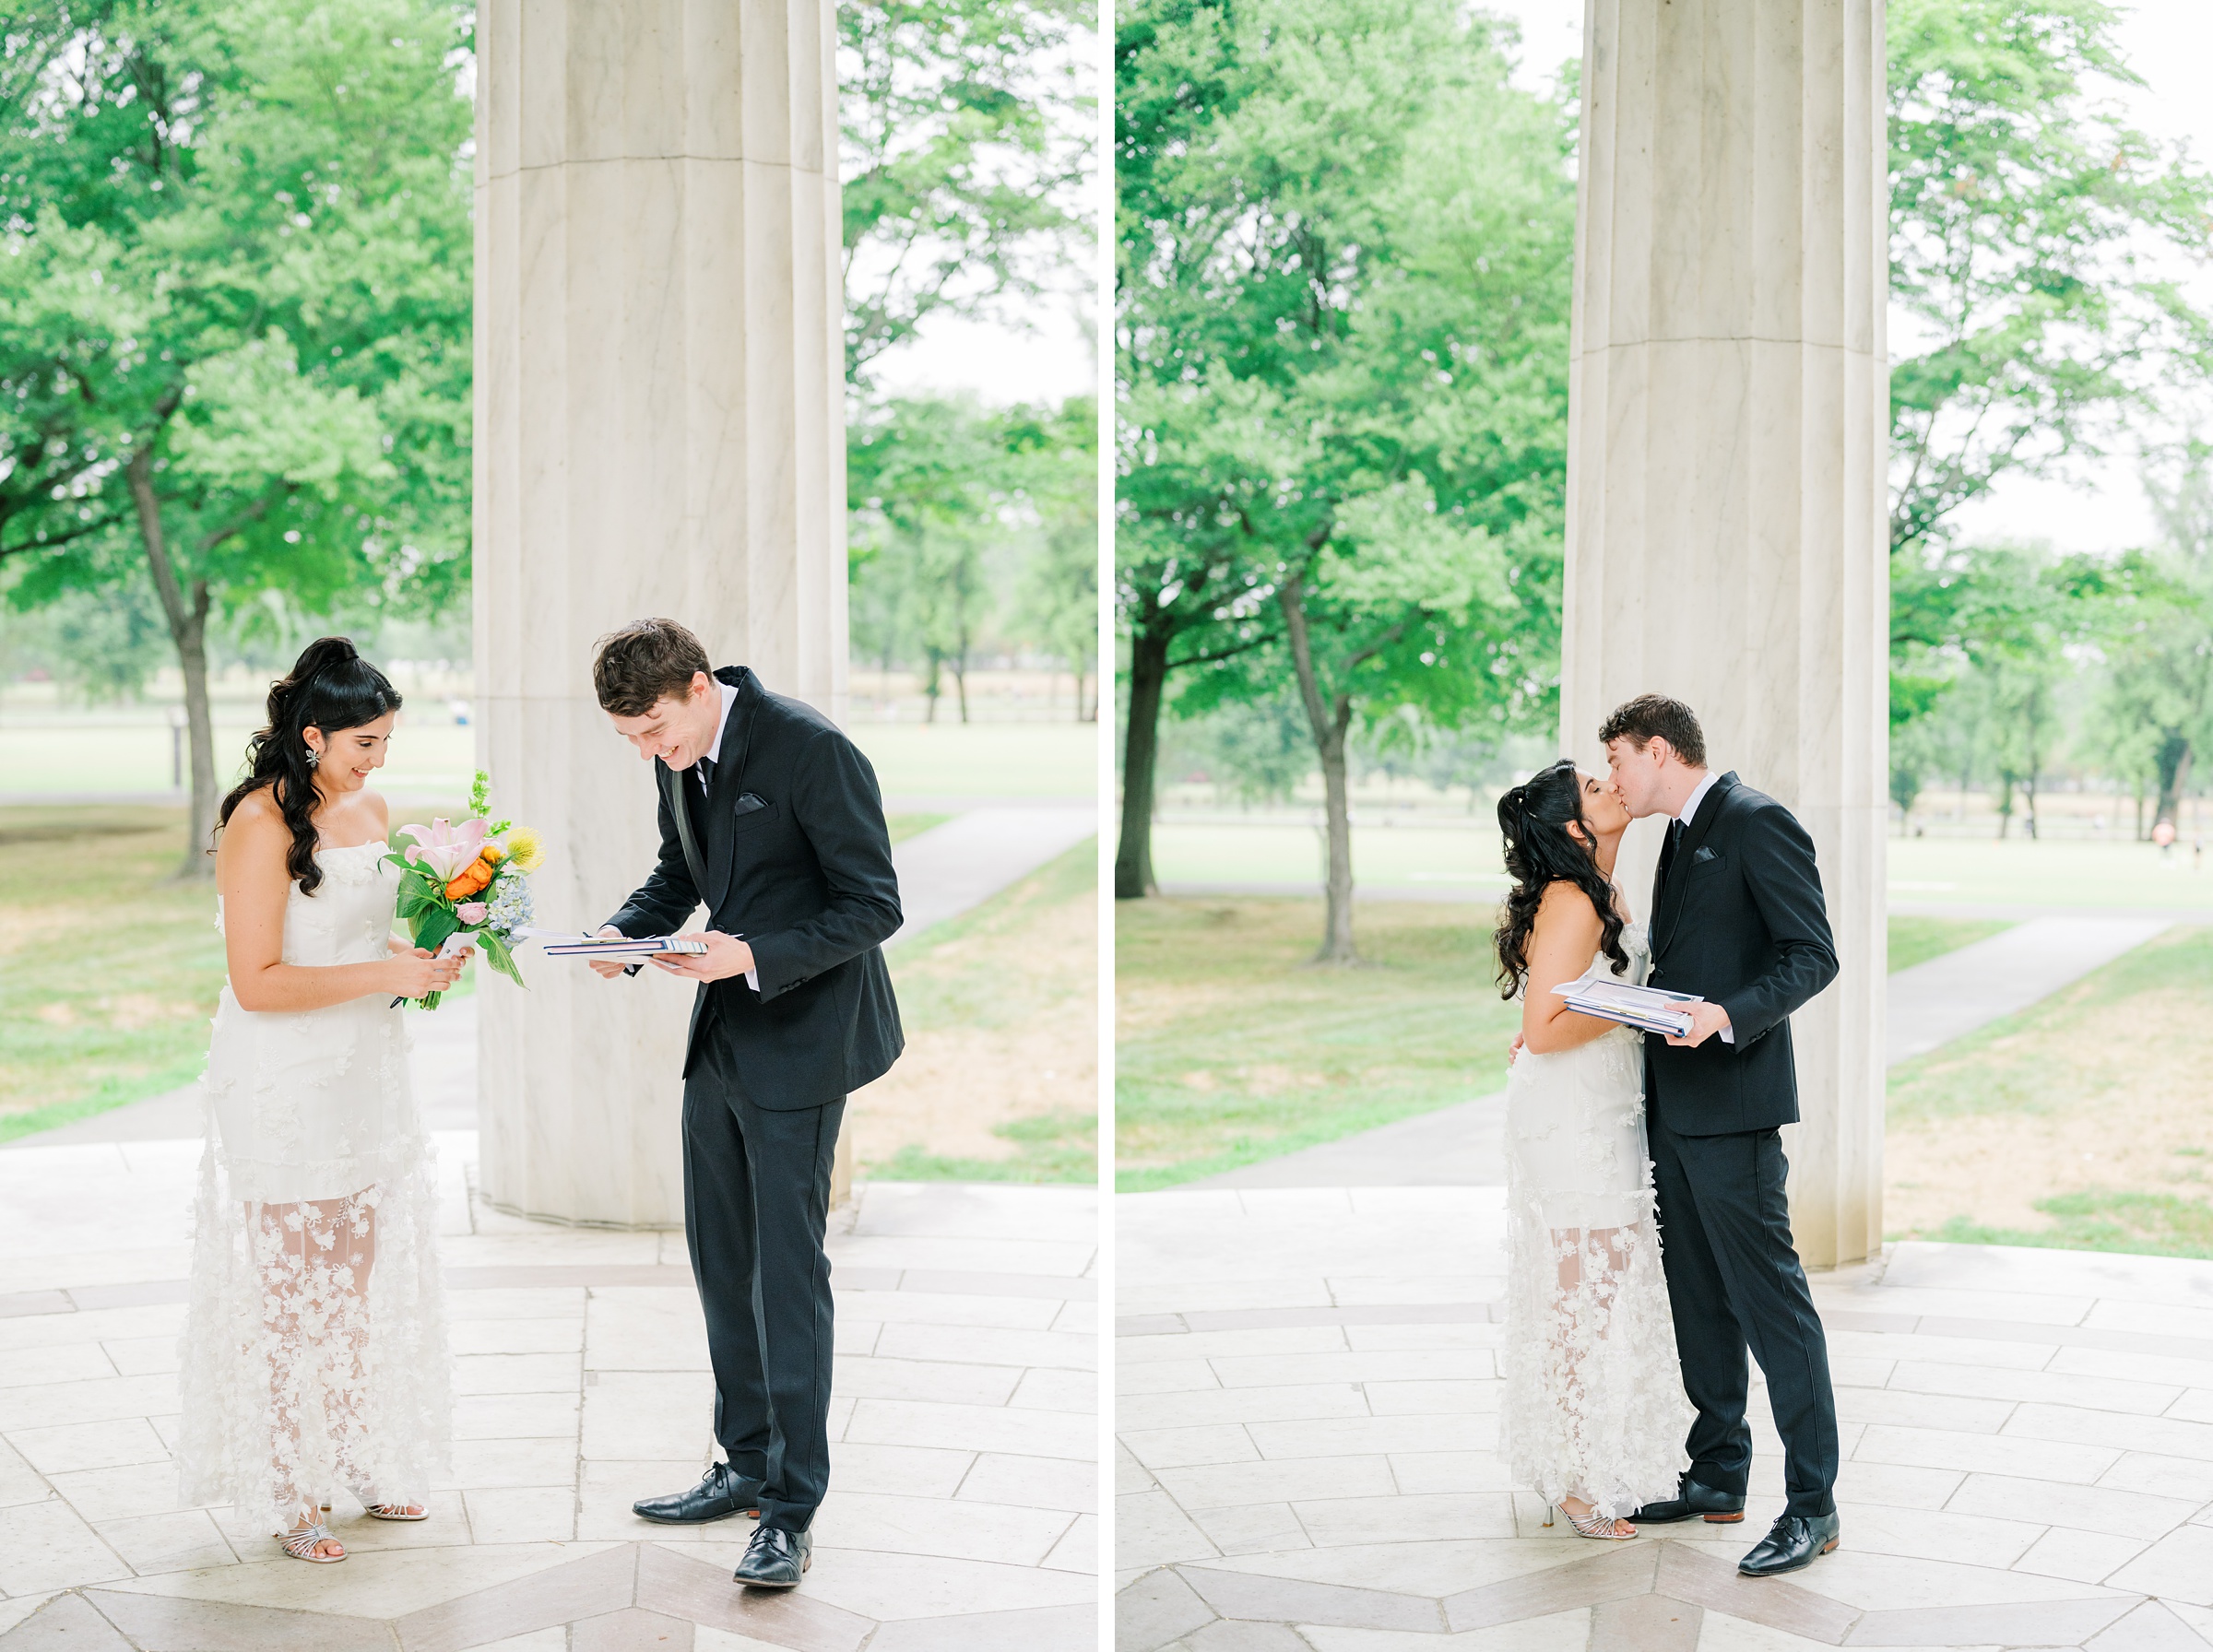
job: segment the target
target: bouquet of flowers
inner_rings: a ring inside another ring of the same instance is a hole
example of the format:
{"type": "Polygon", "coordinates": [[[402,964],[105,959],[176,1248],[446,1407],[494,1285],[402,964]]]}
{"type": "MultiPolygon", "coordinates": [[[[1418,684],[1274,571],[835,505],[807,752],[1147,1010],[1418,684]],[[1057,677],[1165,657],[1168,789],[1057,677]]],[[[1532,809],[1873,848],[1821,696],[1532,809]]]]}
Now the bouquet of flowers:
{"type": "MultiPolygon", "coordinates": [[[[402,871],[396,914],[408,922],[415,946],[437,952],[457,935],[482,948],[490,964],[520,985],[524,984],[513,953],[516,931],[529,924],[533,910],[527,878],[543,863],[543,846],[536,832],[506,820],[490,821],[488,774],[477,771],[470,797],[471,816],[457,826],[437,818],[429,826],[405,825],[394,835],[404,844],[386,857],[402,871]]],[[[422,1008],[435,1009],[443,995],[432,992],[419,1001],[422,1008]]]]}

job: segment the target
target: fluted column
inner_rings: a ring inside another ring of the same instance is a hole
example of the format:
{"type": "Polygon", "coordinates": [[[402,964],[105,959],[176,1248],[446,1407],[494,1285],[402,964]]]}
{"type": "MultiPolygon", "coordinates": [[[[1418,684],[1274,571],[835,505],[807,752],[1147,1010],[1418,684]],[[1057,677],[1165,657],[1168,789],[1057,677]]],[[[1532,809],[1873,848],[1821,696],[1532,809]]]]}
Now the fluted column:
{"type": "MultiPolygon", "coordinates": [[[[1787,802],[1814,835],[1841,962],[1840,980],[1793,1020],[1804,1122],[1788,1134],[1794,1232],[1807,1262],[1825,1267],[1866,1257],[1881,1245],[1887,706],[1884,11],[1881,0],[1587,0],[1571,373],[1562,722],[1568,749],[1603,764],[1595,733],[1610,708],[1641,690],[1672,693],[1698,711],[1714,765],[1787,802]]],[[[1624,877],[1640,910],[1648,901],[1660,833],[1647,821],[1625,847],[1624,877]]]]}
{"type": "MultiPolygon", "coordinates": [[[[541,828],[550,851],[534,883],[541,924],[596,926],[645,875],[657,848],[651,776],[596,706],[588,670],[595,639],[630,618],[666,614],[695,629],[718,664],[751,664],[769,686],[842,715],[846,676],[842,350],[834,15],[828,0],[485,0],[478,22],[474,598],[480,759],[491,771],[497,810],[541,828]]],[[[617,1226],[681,1222],[679,1069],[691,990],[653,972],[607,984],[572,962],[527,962],[527,993],[491,977],[481,985],[480,1176],[493,1202],[529,1214],[617,1226]]]]}

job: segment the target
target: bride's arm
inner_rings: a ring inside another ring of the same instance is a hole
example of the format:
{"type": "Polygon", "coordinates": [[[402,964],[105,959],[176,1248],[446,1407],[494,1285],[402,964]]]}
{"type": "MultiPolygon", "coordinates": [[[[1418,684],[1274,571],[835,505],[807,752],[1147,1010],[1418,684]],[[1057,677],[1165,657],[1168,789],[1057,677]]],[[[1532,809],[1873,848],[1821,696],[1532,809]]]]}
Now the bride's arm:
{"type": "Polygon", "coordinates": [[[227,964],[233,997],[248,1011],[296,1012],[321,1009],[373,994],[418,996],[449,983],[460,964],[411,951],[372,962],[325,966],[291,965],[281,962],[285,906],[291,879],[287,863],[291,832],[264,791],[243,801],[222,834],[217,856],[218,886],[222,898],[227,964]]]}
{"type": "Polygon", "coordinates": [[[1542,895],[1526,950],[1528,973],[1523,1006],[1522,1036],[1525,1048],[1539,1054],[1558,1053],[1590,1042],[1613,1028],[1613,1022],[1570,1011],[1552,989],[1582,974],[1598,950],[1603,926],[1590,899],[1571,883],[1556,880],[1542,895]]]}

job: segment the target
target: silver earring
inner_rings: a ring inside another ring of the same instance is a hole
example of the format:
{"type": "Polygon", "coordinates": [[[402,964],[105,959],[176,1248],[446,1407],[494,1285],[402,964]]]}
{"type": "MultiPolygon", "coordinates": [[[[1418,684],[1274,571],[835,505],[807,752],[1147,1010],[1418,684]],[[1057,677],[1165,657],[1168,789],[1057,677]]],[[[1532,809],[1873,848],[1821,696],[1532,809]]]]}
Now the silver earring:
{"type": "Polygon", "coordinates": [[[319,765],[319,753],[311,748],[307,750],[305,759],[306,764],[312,771],[319,765]]]}

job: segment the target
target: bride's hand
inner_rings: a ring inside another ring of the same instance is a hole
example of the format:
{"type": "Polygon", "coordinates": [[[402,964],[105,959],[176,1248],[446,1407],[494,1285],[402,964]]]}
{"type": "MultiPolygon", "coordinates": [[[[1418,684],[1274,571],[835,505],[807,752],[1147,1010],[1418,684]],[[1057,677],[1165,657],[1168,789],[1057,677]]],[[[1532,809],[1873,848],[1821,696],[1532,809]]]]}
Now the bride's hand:
{"type": "Polygon", "coordinates": [[[1509,1068],[1513,1065],[1524,1046],[1525,1041],[1524,1034],[1518,1032],[1515,1036],[1509,1048],[1509,1068]]]}
{"type": "Polygon", "coordinates": [[[440,957],[427,949],[408,948],[396,953],[386,967],[390,973],[389,992],[408,998],[420,998],[431,993],[447,991],[457,978],[466,961],[466,955],[448,958],[440,957]]]}

